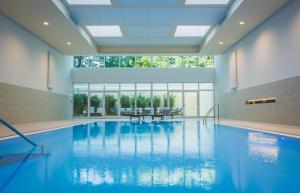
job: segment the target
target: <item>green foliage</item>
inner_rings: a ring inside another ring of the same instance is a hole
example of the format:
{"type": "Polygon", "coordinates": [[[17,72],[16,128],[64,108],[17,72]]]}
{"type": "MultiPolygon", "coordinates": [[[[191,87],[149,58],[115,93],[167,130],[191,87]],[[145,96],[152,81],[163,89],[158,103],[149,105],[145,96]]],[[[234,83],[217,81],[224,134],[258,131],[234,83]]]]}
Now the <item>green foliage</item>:
{"type": "Polygon", "coordinates": [[[199,60],[199,67],[213,67],[214,61],[214,60],[213,56],[202,56],[204,57],[200,57],[199,60]]]}
{"type": "Polygon", "coordinates": [[[101,102],[100,98],[96,95],[92,96],[91,96],[90,100],[91,104],[90,104],[93,108],[94,106],[94,113],[96,113],[98,108],[99,108],[101,102]]]}
{"type": "Polygon", "coordinates": [[[119,56],[106,56],[105,63],[105,67],[119,67],[119,56]]]}
{"type": "Polygon", "coordinates": [[[168,68],[169,67],[182,67],[182,60],[180,56],[167,56],[166,58],[168,68]]]}
{"type": "Polygon", "coordinates": [[[132,106],[132,102],[131,97],[126,95],[122,95],[120,99],[121,107],[126,109],[127,108],[133,107],[132,106]]]}
{"type": "Polygon", "coordinates": [[[146,67],[151,67],[151,58],[147,56],[140,56],[136,57],[136,63],[137,67],[143,67],[141,68],[146,67]]]}
{"type": "Polygon", "coordinates": [[[154,56],[153,59],[153,65],[151,66],[156,67],[166,67],[167,66],[166,63],[167,65],[166,61],[166,57],[162,56],[154,56]]]}
{"type": "Polygon", "coordinates": [[[138,108],[143,108],[143,109],[147,107],[151,106],[150,97],[142,96],[140,93],[137,97],[136,102],[138,103],[136,103],[138,108]]]}
{"type": "Polygon", "coordinates": [[[163,103],[164,107],[168,107],[168,99],[167,95],[163,95],[163,103]]]}
{"type": "Polygon", "coordinates": [[[121,58],[121,67],[134,67],[135,63],[135,57],[133,56],[124,56],[122,57],[121,58]]]}
{"type": "Polygon", "coordinates": [[[88,110],[87,109],[88,98],[87,94],[83,93],[75,93],[73,97],[74,116],[81,116],[85,114],[87,114],[83,112],[88,110]]]}
{"type": "Polygon", "coordinates": [[[74,56],[74,67],[77,68],[99,68],[104,67],[105,56],[74,56]]]}
{"type": "Polygon", "coordinates": [[[172,110],[175,106],[176,96],[172,94],[170,95],[169,96],[170,103],[170,107],[172,110]]]}
{"type": "Polygon", "coordinates": [[[154,112],[157,113],[157,109],[160,107],[161,103],[161,97],[159,96],[153,96],[153,104],[154,112]]]}
{"type": "Polygon", "coordinates": [[[212,56],[201,56],[203,57],[195,56],[136,56],[138,57],[132,56],[121,56],[123,57],[115,56],[74,56],[74,68],[100,68],[105,67],[119,67],[119,61],[120,59],[120,67],[135,67],[135,59],[136,61],[136,67],[146,68],[149,67],[188,67],[213,67],[214,60],[212,56]]]}
{"type": "Polygon", "coordinates": [[[183,66],[186,67],[196,67],[198,64],[198,56],[182,56],[181,59],[182,57],[183,66]]]}
{"type": "Polygon", "coordinates": [[[105,94],[105,109],[106,115],[116,115],[116,103],[117,99],[113,96],[115,95],[111,95],[107,94],[106,96],[105,94]]]}
{"type": "Polygon", "coordinates": [[[171,65],[175,65],[176,63],[176,57],[167,57],[166,59],[168,64],[171,65]]]}

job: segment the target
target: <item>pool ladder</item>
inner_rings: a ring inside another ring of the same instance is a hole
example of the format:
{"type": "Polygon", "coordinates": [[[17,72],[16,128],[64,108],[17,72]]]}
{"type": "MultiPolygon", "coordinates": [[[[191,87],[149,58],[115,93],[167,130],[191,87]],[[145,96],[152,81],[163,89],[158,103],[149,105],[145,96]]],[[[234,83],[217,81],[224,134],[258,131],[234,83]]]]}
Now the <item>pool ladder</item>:
{"type": "MultiPolygon", "coordinates": [[[[1,123],[9,129],[15,133],[26,141],[32,145],[36,147],[37,145],[38,147],[38,145],[28,138],[15,128],[1,118],[0,119],[0,123],[1,123]]],[[[1,153],[0,156],[1,158],[1,153]]]]}
{"type": "Polygon", "coordinates": [[[209,116],[213,110],[214,113],[213,114],[214,124],[216,121],[216,110],[217,112],[217,122],[219,123],[220,118],[219,114],[220,110],[220,105],[218,104],[214,104],[208,111],[205,115],[203,119],[203,124],[206,125],[207,125],[207,119],[210,118],[209,116]]]}

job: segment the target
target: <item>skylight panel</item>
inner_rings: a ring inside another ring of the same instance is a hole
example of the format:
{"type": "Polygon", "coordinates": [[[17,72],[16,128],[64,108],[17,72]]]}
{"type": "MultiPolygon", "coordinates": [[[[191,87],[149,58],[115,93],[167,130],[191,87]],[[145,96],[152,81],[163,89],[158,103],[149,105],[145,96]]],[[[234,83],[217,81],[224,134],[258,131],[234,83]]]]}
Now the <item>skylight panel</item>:
{"type": "Polygon", "coordinates": [[[123,37],[120,27],[121,26],[86,26],[87,29],[93,37],[123,37]]]}
{"type": "Polygon", "coordinates": [[[66,0],[68,4],[73,5],[111,5],[111,0],[66,0]]]}
{"type": "Polygon", "coordinates": [[[229,3],[231,1],[229,0],[186,0],[185,4],[188,5],[225,5],[229,3]]]}
{"type": "Polygon", "coordinates": [[[210,26],[177,26],[174,36],[175,37],[203,37],[207,33],[210,28],[210,26]]]}

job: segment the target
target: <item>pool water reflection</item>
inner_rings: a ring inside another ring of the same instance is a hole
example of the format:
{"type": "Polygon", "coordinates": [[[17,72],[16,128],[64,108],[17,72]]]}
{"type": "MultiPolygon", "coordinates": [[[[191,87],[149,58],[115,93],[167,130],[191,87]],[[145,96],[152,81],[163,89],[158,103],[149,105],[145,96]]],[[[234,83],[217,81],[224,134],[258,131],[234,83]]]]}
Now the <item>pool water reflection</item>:
{"type": "MultiPolygon", "coordinates": [[[[18,192],[39,193],[62,192],[182,192],[249,192],[263,193],[300,192],[298,181],[300,174],[300,140],[276,135],[212,124],[205,127],[198,120],[187,120],[185,121],[161,121],[147,122],[105,121],[33,135],[29,137],[40,144],[44,144],[49,155],[16,163],[0,166],[0,192],[7,193],[18,192]]],[[[32,148],[20,139],[0,140],[0,152],[5,154],[27,152],[32,148]]]]}

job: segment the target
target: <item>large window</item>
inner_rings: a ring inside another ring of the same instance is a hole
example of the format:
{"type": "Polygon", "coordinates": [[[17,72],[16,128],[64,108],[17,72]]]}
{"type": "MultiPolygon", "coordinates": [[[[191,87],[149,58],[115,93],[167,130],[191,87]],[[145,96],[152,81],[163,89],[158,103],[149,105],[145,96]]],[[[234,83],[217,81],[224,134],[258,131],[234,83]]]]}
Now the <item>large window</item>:
{"type": "Polygon", "coordinates": [[[187,68],[192,67],[197,67],[198,65],[199,60],[197,59],[200,57],[194,56],[182,56],[183,64],[184,67],[189,67],[187,68]]]}
{"type": "Polygon", "coordinates": [[[104,104],[103,93],[99,92],[91,92],[90,95],[90,116],[92,117],[96,117],[103,116],[104,112],[103,105],[104,107],[104,104]]]}
{"type": "MultiPolygon", "coordinates": [[[[153,114],[171,112],[177,115],[182,115],[188,117],[203,117],[214,104],[214,87],[213,83],[151,83],[129,83],[125,84],[74,84],[74,99],[73,97],[74,105],[74,117],[88,117],[111,116],[125,116],[134,113],[153,114]]],[[[209,115],[213,116],[213,112],[209,115]]]]}
{"type": "Polygon", "coordinates": [[[152,67],[157,68],[157,67],[164,68],[182,68],[180,67],[188,68],[199,67],[210,68],[214,66],[214,61],[213,56],[74,56],[74,68],[104,68],[102,67],[110,68],[115,67],[130,68],[134,67],[139,68],[148,68],[152,67]]]}
{"type": "Polygon", "coordinates": [[[166,57],[162,56],[153,56],[152,59],[152,67],[167,67],[166,57]]]}
{"type": "Polygon", "coordinates": [[[133,113],[135,113],[135,84],[121,84],[120,87],[120,111],[121,115],[127,115],[133,113]]]}
{"type": "Polygon", "coordinates": [[[110,67],[108,68],[113,67],[119,67],[120,61],[119,59],[121,58],[118,56],[106,56],[105,59],[105,67],[110,67]]]}
{"type": "Polygon", "coordinates": [[[105,115],[110,116],[118,116],[118,93],[114,92],[106,92],[105,95],[105,115]]]}
{"type": "Polygon", "coordinates": [[[150,114],[151,112],[151,84],[137,84],[136,87],[137,88],[136,103],[137,110],[139,113],[150,114]]]}
{"type": "Polygon", "coordinates": [[[169,104],[169,101],[167,91],[167,84],[153,84],[152,86],[153,92],[152,96],[153,106],[153,110],[154,114],[157,114],[164,109],[168,108],[169,104]]]}
{"type": "MultiPolygon", "coordinates": [[[[180,56],[167,56],[166,59],[167,67],[175,68],[182,67],[183,67],[182,62],[182,60],[180,56]]],[[[206,66],[209,67],[210,67],[210,65],[206,66]]],[[[210,64],[213,65],[213,64],[214,63],[210,64]]]]}
{"type": "MultiPolygon", "coordinates": [[[[208,83],[204,83],[199,85],[199,98],[200,112],[200,116],[205,116],[208,111],[214,104],[214,89],[213,84],[208,83]]],[[[211,112],[210,116],[214,116],[212,115],[215,113],[211,112]]]]}
{"type": "Polygon", "coordinates": [[[136,58],[133,56],[122,56],[121,58],[121,62],[120,67],[133,67],[135,66],[135,62],[136,58]]]}
{"type": "Polygon", "coordinates": [[[76,84],[78,85],[74,85],[73,103],[73,113],[74,117],[84,117],[88,116],[88,85],[86,84],[76,84]]]}
{"type": "Polygon", "coordinates": [[[105,57],[103,56],[75,56],[74,59],[74,68],[100,68],[105,67],[105,57]]]}
{"type": "Polygon", "coordinates": [[[137,57],[136,58],[136,67],[145,68],[151,67],[151,57],[147,56],[139,56],[137,57]]]}

